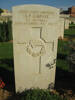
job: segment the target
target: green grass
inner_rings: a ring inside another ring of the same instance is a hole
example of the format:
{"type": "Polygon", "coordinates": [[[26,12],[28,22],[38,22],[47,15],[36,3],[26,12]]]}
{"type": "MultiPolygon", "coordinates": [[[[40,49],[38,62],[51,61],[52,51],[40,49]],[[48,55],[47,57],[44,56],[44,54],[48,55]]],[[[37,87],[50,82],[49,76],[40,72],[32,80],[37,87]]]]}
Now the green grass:
{"type": "Polygon", "coordinates": [[[68,55],[70,52],[69,42],[68,41],[64,41],[60,40],[58,42],[58,54],[68,55]]]}
{"type": "Polygon", "coordinates": [[[13,71],[13,67],[12,67],[5,63],[1,63],[3,64],[0,64],[0,68],[1,68],[5,69],[9,71],[13,71]]]}
{"type": "Polygon", "coordinates": [[[69,71],[69,64],[66,60],[58,59],[57,58],[56,66],[61,69],[68,71],[69,71]]]}
{"type": "Polygon", "coordinates": [[[67,29],[65,30],[64,31],[64,36],[67,37],[71,37],[69,38],[74,37],[75,37],[75,29],[67,29]]]}
{"type": "Polygon", "coordinates": [[[60,55],[58,59],[57,60],[56,66],[61,69],[69,71],[69,62],[67,61],[67,57],[70,55],[71,49],[69,45],[69,41],[65,41],[59,40],[58,43],[58,52],[57,50],[58,54],[59,55],[60,55]],[[60,58],[60,56],[61,56],[61,57],[60,58]],[[62,58],[63,58],[63,59],[62,60],[62,58]]]}
{"type": "Polygon", "coordinates": [[[75,24],[71,23],[73,24],[68,25],[71,26],[75,26],[75,24]]]}
{"type": "Polygon", "coordinates": [[[5,42],[7,43],[0,43],[0,68],[3,68],[10,71],[13,71],[13,44],[11,43],[5,42]]]}
{"type": "Polygon", "coordinates": [[[0,43],[0,59],[8,59],[13,58],[13,44],[11,43],[6,42],[4,43],[0,43]]]}
{"type": "Polygon", "coordinates": [[[67,100],[65,98],[63,99],[58,95],[51,93],[50,90],[38,89],[31,89],[29,90],[25,90],[24,92],[18,93],[14,96],[12,96],[6,100],[67,100]]]}

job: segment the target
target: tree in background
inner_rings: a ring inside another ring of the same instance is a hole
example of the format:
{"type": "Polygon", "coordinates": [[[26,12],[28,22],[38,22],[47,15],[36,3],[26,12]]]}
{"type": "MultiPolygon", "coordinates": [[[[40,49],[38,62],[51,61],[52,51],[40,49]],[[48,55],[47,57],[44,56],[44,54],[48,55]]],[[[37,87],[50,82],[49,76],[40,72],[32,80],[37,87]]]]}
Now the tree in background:
{"type": "Polygon", "coordinates": [[[0,16],[3,11],[0,7],[0,16]]]}
{"type": "Polygon", "coordinates": [[[2,26],[1,28],[2,24],[1,22],[0,24],[0,42],[2,42],[2,36],[1,38],[2,30],[2,26]]]}
{"type": "Polygon", "coordinates": [[[12,21],[8,21],[7,24],[8,33],[7,34],[7,41],[13,40],[12,39],[12,21]]]}
{"type": "Polygon", "coordinates": [[[6,42],[12,40],[12,23],[13,22],[10,21],[6,22],[0,23],[0,42],[6,42]]]}
{"type": "Polygon", "coordinates": [[[5,42],[7,38],[6,36],[7,32],[7,27],[6,29],[7,23],[5,22],[3,22],[2,27],[2,34],[1,32],[2,41],[5,42]]]}

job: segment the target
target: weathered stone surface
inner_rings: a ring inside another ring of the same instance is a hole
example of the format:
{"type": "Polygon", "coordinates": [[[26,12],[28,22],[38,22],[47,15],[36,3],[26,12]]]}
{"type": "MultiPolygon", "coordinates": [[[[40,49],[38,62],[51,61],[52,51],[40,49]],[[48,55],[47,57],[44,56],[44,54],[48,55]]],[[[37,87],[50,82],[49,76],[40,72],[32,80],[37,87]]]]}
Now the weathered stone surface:
{"type": "Polygon", "coordinates": [[[59,34],[59,38],[60,36],[63,40],[64,36],[64,18],[60,18],[59,23],[59,30],[58,28],[59,34]]]}
{"type": "Polygon", "coordinates": [[[69,29],[69,25],[70,21],[67,19],[65,19],[65,29],[69,29]]]}
{"type": "Polygon", "coordinates": [[[16,91],[20,91],[25,89],[25,88],[29,89],[30,88],[36,88],[38,87],[44,89],[49,87],[54,86],[55,80],[56,61],[57,49],[57,45],[58,37],[60,36],[58,32],[59,26],[59,9],[47,6],[35,5],[25,5],[23,6],[19,6],[13,7],[13,34],[14,58],[15,71],[15,75],[16,91]]]}

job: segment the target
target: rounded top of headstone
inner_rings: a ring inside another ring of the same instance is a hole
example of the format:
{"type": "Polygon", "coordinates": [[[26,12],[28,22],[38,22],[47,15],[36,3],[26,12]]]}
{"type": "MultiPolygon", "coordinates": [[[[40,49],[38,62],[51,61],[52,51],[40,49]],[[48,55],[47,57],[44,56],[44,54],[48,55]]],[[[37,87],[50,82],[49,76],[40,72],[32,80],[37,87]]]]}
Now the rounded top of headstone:
{"type": "Polygon", "coordinates": [[[45,5],[32,4],[24,4],[26,5],[22,5],[14,6],[13,9],[18,8],[25,8],[30,10],[34,10],[33,9],[36,10],[37,8],[37,10],[41,9],[39,10],[48,10],[49,9],[53,11],[54,10],[55,11],[59,11],[59,9],[51,6],[45,5]],[[34,8],[35,8],[35,9],[34,9],[34,8]]]}

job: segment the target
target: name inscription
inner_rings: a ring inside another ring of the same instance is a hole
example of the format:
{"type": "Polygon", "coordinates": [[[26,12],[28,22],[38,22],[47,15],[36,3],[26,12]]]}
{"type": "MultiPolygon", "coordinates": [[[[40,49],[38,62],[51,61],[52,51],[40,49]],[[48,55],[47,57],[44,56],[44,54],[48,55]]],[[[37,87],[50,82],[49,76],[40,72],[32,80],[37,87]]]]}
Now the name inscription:
{"type": "Polygon", "coordinates": [[[43,25],[46,24],[44,25],[48,24],[47,25],[51,24],[49,21],[49,19],[54,17],[54,16],[57,14],[53,12],[41,11],[42,12],[36,11],[19,11],[20,15],[18,16],[22,16],[22,17],[24,21],[22,22],[14,22],[17,24],[23,24],[30,25],[39,24],[43,25]]]}

